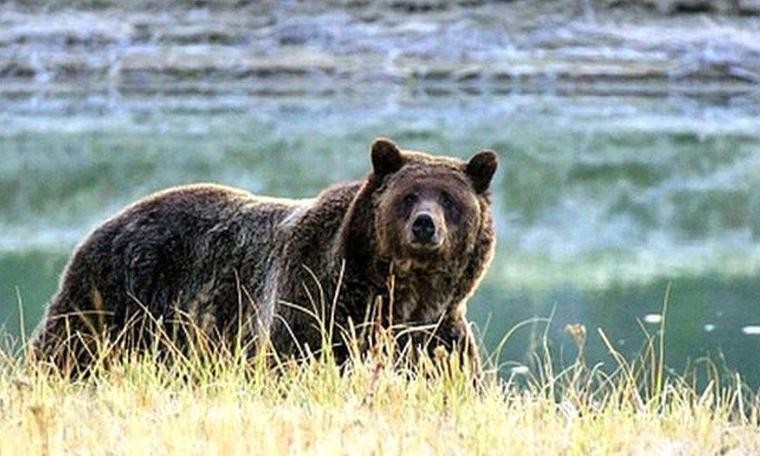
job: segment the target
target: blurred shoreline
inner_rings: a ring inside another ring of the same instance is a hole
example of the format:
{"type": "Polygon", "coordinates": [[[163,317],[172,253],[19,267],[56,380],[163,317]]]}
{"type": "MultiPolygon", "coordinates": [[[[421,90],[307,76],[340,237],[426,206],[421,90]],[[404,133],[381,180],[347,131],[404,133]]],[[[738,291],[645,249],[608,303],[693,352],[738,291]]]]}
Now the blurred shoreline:
{"type": "Polygon", "coordinates": [[[0,114],[0,148],[7,159],[0,164],[0,183],[8,192],[0,197],[0,254],[38,250],[66,254],[91,227],[132,201],[167,186],[211,180],[258,193],[290,197],[310,197],[329,184],[358,178],[367,172],[367,142],[379,134],[390,136],[404,146],[464,157],[478,148],[491,148],[502,153],[503,166],[494,183],[494,200],[500,241],[499,266],[492,274],[502,283],[530,285],[565,280],[598,287],[617,281],[640,282],[673,275],[708,275],[745,276],[760,272],[760,153],[760,129],[757,104],[716,106],[679,99],[663,100],[609,97],[512,96],[496,98],[385,100],[383,104],[347,100],[277,99],[237,99],[224,109],[206,100],[131,100],[115,111],[99,110],[94,102],[52,113],[0,114]]]}
{"type": "Polygon", "coordinates": [[[523,94],[653,96],[673,95],[734,97],[757,93],[760,76],[760,20],[751,2],[738,2],[735,9],[708,7],[730,2],[695,2],[706,5],[698,12],[680,13],[679,1],[444,2],[436,1],[378,2],[166,2],[130,2],[125,6],[109,0],[6,2],[0,6],[0,100],[49,99],[101,96],[118,97],[165,95],[323,96],[382,93],[391,88],[422,91],[429,94],[523,94]]]}

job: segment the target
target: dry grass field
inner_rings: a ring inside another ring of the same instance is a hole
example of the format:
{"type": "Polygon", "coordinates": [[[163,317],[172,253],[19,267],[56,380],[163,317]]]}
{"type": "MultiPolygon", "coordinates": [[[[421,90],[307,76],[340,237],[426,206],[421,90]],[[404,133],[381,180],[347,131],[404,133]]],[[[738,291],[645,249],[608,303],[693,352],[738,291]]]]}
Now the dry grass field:
{"type": "MultiPolygon", "coordinates": [[[[359,357],[344,371],[325,355],[302,363],[270,363],[231,356],[183,355],[170,364],[158,362],[153,354],[125,359],[84,379],[68,380],[58,373],[24,365],[17,355],[4,354],[0,367],[0,455],[63,454],[363,454],[643,454],[673,455],[716,454],[747,455],[760,453],[760,408],[756,394],[742,387],[739,378],[721,382],[717,375],[706,387],[697,389],[684,377],[666,376],[660,348],[663,338],[652,336],[636,362],[627,362],[609,347],[618,364],[613,370],[587,367],[582,358],[558,373],[552,366],[549,346],[539,348],[535,367],[527,374],[499,379],[489,374],[475,386],[466,368],[444,355],[410,364],[387,354],[391,351],[377,348],[370,356],[359,357]]],[[[582,345],[585,328],[568,328],[582,345]]]]}

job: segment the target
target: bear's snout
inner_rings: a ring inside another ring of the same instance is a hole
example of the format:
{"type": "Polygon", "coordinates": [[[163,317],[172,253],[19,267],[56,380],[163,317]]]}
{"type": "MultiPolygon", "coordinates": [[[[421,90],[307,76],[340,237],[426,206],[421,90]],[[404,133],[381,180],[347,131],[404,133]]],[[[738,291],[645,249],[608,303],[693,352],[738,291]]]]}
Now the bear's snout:
{"type": "Polygon", "coordinates": [[[434,243],[436,232],[436,226],[432,216],[427,213],[422,213],[417,215],[412,225],[413,242],[425,245],[434,243]]]}
{"type": "Polygon", "coordinates": [[[407,220],[406,229],[407,241],[412,249],[427,252],[437,250],[443,246],[446,236],[446,228],[445,217],[442,212],[442,208],[434,202],[422,200],[412,212],[407,220]]]}

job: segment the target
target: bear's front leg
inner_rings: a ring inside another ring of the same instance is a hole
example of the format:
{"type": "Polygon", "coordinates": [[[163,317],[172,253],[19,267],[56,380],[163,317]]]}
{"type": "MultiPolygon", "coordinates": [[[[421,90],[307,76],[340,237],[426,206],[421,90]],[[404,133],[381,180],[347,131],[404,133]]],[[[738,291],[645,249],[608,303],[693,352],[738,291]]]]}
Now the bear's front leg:
{"type": "Polygon", "coordinates": [[[465,318],[462,313],[458,312],[455,315],[447,316],[440,324],[435,332],[433,342],[429,345],[433,353],[439,347],[443,347],[450,353],[457,353],[460,358],[461,365],[472,373],[475,378],[480,377],[482,373],[482,366],[479,348],[470,324],[465,318]]]}

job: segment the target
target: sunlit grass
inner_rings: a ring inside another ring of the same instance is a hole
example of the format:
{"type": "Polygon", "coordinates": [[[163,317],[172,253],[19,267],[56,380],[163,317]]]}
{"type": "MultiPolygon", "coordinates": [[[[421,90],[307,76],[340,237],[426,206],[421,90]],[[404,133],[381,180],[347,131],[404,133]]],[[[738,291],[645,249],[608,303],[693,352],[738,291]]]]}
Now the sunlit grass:
{"type": "Polygon", "coordinates": [[[229,353],[215,356],[192,350],[190,356],[177,356],[171,363],[159,362],[157,352],[120,358],[107,369],[74,381],[38,366],[24,364],[18,355],[5,350],[0,361],[0,454],[160,454],[164,453],[207,454],[370,453],[439,454],[756,454],[760,449],[760,408],[757,395],[745,389],[737,378],[725,384],[717,373],[706,388],[698,389],[684,377],[665,376],[663,355],[659,348],[665,335],[647,336],[645,347],[637,360],[626,360],[608,345],[619,366],[612,370],[586,365],[583,353],[587,329],[579,324],[567,328],[579,347],[577,361],[557,372],[547,340],[536,351],[536,368],[522,377],[499,378],[491,373],[477,382],[456,357],[439,356],[412,361],[399,359],[389,338],[365,356],[354,355],[354,361],[342,370],[326,353],[302,362],[273,362],[263,354],[251,360],[229,353]]]}

